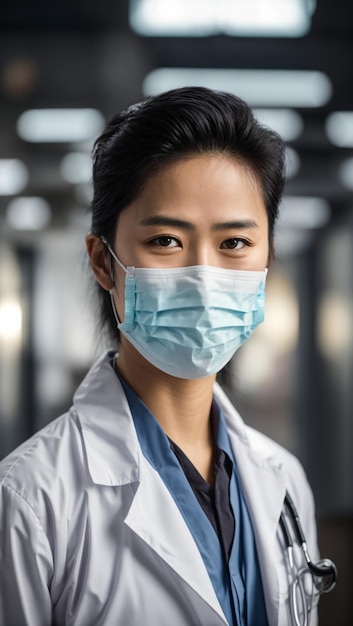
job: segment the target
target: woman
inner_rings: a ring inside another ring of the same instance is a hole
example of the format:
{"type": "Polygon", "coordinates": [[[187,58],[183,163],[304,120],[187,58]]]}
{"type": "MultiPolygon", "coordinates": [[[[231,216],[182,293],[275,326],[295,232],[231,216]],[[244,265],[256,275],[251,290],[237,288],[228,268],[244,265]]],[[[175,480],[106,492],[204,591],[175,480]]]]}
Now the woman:
{"type": "MultiPolygon", "coordinates": [[[[299,461],[274,442],[246,427],[217,384],[214,377],[263,319],[265,277],[273,255],[273,232],[284,181],[284,148],[279,136],[257,124],[248,106],[237,97],[200,88],[183,88],[146,100],[116,116],[96,143],[94,155],[92,227],[87,239],[88,256],[98,286],[102,317],[119,347],[101,356],[77,390],[71,410],[29,440],[1,463],[1,625],[154,626],[288,625],[294,617],[290,591],[293,575],[288,569],[279,521],[287,490],[296,504],[312,557],[317,558],[313,498],[299,461]]],[[[299,546],[294,546],[295,567],[303,569],[303,555],[299,546]]],[[[311,607],[311,624],[316,623],[315,600],[311,607]]]]}

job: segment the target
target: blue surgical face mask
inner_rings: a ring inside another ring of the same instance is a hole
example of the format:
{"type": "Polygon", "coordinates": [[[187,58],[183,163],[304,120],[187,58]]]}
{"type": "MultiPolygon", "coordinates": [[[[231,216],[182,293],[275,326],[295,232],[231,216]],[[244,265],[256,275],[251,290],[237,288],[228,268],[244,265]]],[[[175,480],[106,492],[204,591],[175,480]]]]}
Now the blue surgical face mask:
{"type": "Polygon", "coordinates": [[[112,293],[110,293],[118,328],[143,357],[159,369],[173,376],[185,379],[197,379],[217,373],[231,358],[239,347],[249,338],[253,331],[264,319],[264,290],[267,271],[240,271],[200,265],[178,268],[165,269],[124,267],[108,244],[104,241],[114,259],[125,272],[125,303],[124,322],[119,322],[112,293]]]}

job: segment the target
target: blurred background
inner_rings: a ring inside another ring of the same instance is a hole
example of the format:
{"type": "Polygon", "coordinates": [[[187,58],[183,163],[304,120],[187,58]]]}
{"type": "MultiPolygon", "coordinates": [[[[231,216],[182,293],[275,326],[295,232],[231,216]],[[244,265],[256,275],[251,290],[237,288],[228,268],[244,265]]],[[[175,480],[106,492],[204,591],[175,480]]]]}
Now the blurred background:
{"type": "Polygon", "coordinates": [[[261,121],[279,132],[287,143],[288,184],[277,231],[277,258],[268,279],[266,320],[219,378],[246,421],[293,451],[303,463],[315,494],[321,554],[337,561],[340,580],[335,590],[321,600],[321,626],[353,624],[352,568],[353,548],[353,164],[353,7],[351,0],[154,0],[64,0],[48,2],[41,0],[2,0],[0,16],[0,458],[70,406],[73,391],[103,347],[94,319],[83,239],[89,227],[91,148],[106,121],[116,112],[147,95],[181,85],[198,84],[234,92],[248,101],[261,121]]]}

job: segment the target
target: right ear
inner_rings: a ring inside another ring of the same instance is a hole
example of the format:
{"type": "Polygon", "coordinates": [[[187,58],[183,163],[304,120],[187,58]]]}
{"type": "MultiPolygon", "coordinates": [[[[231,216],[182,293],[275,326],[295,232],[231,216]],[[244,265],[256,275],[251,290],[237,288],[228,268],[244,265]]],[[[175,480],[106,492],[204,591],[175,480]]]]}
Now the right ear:
{"type": "Polygon", "coordinates": [[[101,286],[104,289],[108,291],[114,287],[114,284],[111,273],[111,267],[109,262],[109,258],[107,254],[107,247],[99,237],[90,233],[86,237],[86,246],[89,257],[92,270],[97,281],[101,286]]]}

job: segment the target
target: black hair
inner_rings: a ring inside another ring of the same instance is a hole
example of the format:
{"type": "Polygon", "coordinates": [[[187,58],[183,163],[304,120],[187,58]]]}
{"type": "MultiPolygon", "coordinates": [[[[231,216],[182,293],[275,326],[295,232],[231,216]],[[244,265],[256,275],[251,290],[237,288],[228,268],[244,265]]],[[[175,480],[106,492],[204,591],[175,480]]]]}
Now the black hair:
{"type": "MultiPolygon", "coordinates": [[[[94,145],[93,158],[93,192],[91,233],[103,237],[112,247],[114,240],[120,212],[132,203],[152,176],[173,162],[193,156],[207,154],[224,154],[246,165],[255,178],[263,197],[268,216],[270,260],[274,254],[273,240],[274,229],[285,180],[285,146],[278,134],[258,123],[249,106],[241,99],[229,93],[215,91],[201,87],[185,87],[147,98],[114,116],[94,145]]],[[[107,325],[110,333],[117,337],[116,322],[112,313],[110,295],[98,285],[102,326],[107,325]]]]}

